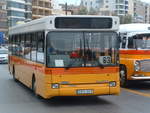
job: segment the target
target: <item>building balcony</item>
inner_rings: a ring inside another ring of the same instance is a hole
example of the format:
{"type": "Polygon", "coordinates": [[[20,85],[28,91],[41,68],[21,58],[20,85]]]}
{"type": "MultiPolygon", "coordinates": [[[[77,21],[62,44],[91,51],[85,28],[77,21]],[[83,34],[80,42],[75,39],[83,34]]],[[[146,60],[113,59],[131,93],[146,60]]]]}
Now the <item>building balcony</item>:
{"type": "Polygon", "coordinates": [[[51,6],[51,1],[47,0],[49,1],[43,0],[33,0],[32,2],[32,6],[37,6],[50,8],[51,6]]]}
{"type": "Polygon", "coordinates": [[[0,13],[4,13],[7,14],[7,11],[5,10],[0,10],[0,13]]]}

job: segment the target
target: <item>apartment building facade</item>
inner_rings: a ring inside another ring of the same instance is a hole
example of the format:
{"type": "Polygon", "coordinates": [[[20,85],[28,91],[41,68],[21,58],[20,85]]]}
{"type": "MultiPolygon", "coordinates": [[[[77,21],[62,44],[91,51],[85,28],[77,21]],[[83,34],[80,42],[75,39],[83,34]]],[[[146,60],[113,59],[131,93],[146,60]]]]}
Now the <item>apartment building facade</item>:
{"type": "Polygon", "coordinates": [[[146,3],[142,2],[139,0],[129,0],[129,14],[132,15],[133,20],[132,21],[132,22],[137,23],[149,23],[150,21],[150,5],[146,3]]]}
{"type": "Polygon", "coordinates": [[[52,5],[52,0],[32,0],[32,19],[36,19],[40,18],[44,16],[47,16],[52,14],[52,7],[53,3],[52,5]]]}
{"type": "Polygon", "coordinates": [[[113,15],[115,12],[115,14],[120,16],[121,15],[126,15],[128,12],[128,0],[81,0],[81,5],[85,7],[89,10],[91,8],[92,8],[98,11],[100,13],[98,14],[105,15],[113,15]]]}
{"type": "Polygon", "coordinates": [[[7,14],[6,5],[6,1],[5,0],[1,0],[0,3],[0,32],[2,32],[6,34],[7,32],[8,27],[7,22],[7,14]]]}
{"type": "Polygon", "coordinates": [[[105,16],[109,15],[109,16],[114,14],[115,10],[115,0],[103,0],[103,5],[99,10],[99,14],[102,15],[107,15],[105,16]]]}
{"type": "Polygon", "coordinates": [[[115,0],[115,13],[120,16],[124,16],[124,15],[128,14],[129,3],[128,0],[115,0]]]}
{"type": "Polygon", "coordinates": [[[98,10],[103,7],[104,3],[104,0],[81,0],[81,4],[79,5],[86,7],[89,12],[91,8],[95,9],[96,11],[100,11],[98,10]]]}
{"type": "Polygon", "coordinates": [[[7,10],[8,22],[8,26],[10,27],[14,26],[19,22],[26,22],[31,20],[32,12],[32,0],[7,0],[7,10]]]}

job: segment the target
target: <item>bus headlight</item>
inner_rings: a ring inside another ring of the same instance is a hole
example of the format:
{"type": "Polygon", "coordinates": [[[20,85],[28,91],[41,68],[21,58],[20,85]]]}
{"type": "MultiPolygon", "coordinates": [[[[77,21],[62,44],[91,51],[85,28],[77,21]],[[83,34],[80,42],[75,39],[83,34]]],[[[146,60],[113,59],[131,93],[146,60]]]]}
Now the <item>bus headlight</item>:
{"type": "Polygon", "coordinates": [[[59,84],[55,83],[56,84],[52,84],[52,88],[54,89],[58,89],[59,88],[59,84]]]}
{"type": "Polygon", "coordinates": [[[134,65],[134,69],[135,71],[139,71],[140,69],[140,62],[139,61],[135,61],[134,65]]]}
{"type": "Polygon", "coordinates": [[[116,82],[115,81],[111,81],[110,83],[109,81],[109,87],[115,87],[116,86],[116,82]]]}

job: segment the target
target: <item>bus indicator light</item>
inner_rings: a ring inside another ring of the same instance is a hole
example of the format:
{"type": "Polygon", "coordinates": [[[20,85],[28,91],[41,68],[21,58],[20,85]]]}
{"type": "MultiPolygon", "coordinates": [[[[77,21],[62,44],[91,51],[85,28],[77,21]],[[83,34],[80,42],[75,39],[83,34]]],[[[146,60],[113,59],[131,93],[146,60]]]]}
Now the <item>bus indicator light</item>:
{"type": "Polygon", "coordinates": [[[59,84],[55,83],[57,84],[52,84],[52,88],[54,89],[58,89],[59,88],[59,84]]]}
{"type": "Polygon", "coordinates": [[[115,81],[111,81],[110,83],[109,81],[109,86],[111,87],[115,87],[116,86],[116,82],[115,81]]]}

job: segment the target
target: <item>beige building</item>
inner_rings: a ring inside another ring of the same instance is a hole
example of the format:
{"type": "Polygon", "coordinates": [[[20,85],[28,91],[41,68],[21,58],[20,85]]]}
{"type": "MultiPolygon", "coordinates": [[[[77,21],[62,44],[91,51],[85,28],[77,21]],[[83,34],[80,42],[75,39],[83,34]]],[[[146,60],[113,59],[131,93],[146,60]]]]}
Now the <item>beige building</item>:
{"type": "Polygon", "coordinates": [[[149,23],[149,20],[150,16],[149,18],[150,14],[150,5],[140,1],[141,0],[129,0],[129,10],[128,12],[131,16],[132,15],[133,20],[131,20],[135,23],[149,23]]]}
{"type": "Polygon", "coordinates": [[[2,32],[6,33],[7,31],[7,27],[8,29],[7,25],[8,27],[7,22],[7,15],[6,6],[6,2],[2,0],[0,2],[0,32],[2,32]]]}
{"type": "Polygon", "coordinates": [[[32,19],[35,19],[40,18],[44,16],[47,16],[52,14],[52,1],[50,0],[32,0],[32,19]]]}

